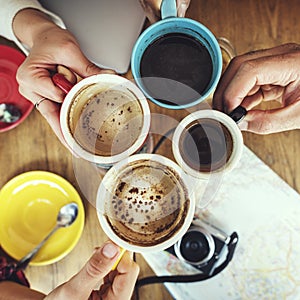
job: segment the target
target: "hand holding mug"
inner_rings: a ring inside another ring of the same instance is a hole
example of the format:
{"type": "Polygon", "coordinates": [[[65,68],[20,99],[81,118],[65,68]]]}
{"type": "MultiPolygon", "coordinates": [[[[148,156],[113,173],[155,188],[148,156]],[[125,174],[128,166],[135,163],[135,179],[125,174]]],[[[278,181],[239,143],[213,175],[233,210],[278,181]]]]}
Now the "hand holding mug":
{"type": "Polygon", "coordinates": [[[54,74],[53,80],[57,86],[67,93],[61,108],[60,117],[60,124],[63,136],[69,148],[78,156],[101,167],[108,168],[115,163],[140,150],[145,143],[149,133],[150,125],[150,109],[146,99],[140,90],[129,80],[121,76],[113,74],[98,74],[85,78],[73,85],[60,74],[54,74]]]}
{"type": "Polygon", "coordinates": [[[23,44],[30,48],[30,53],[18,70],[17,75],[17,80],[20,86],[20,93],[35,104],[39,102],[38,108],[41,113],[46,119],[62,143],[66,144],[61,132],[59,121],[60,104],[64,98],[64,93],[52,83],[51,72],[56,72],[56,65],[64,65],[82,77],[85,77],[106,71],[102,70],[89,61],[82,52],[78,43],[73,35],[68,31],[59,27],[55,24],[43,13],[33,9],[24,9],[15,16],[13,23],[13,27],[16,35],[23,44]],[[39,101],[42,99],[50,100],[52,101],[39,101]],[[28,20],[31,20],[27,27],[28,20]]]}
{"type": "Polygon", "coordinates": [[[300,129],[300,123],[299,119],[300,111],[300,90],[299,86],[300,76],[299,68],[300,62],[300,46],[296,44],[285,44],[280,46],[268,49],[250,52],[236,57],[232,60],[220,81],[214,94],[213,103],[214,108],[228,113],[240,105],[246,108],[248,112],[245,118],[240,124],[240,129],[260,134],[266,134],[295,129],[300,129]],[[279,108],[264,110],[254,108],[261,102],[275,100],[279,102],[282,107],[279,108]]]}
{"type": "Polygon", "coordinates": [[[66,282],[56,288],[47,295],[12,281],[4,281],[0,282],[0,299],[7,299],[58,300],[72,299],[83,300],[116,300],[120,299],[129,300],[133,292],[139,271],[139,266],[132,260],[131,253],[125,252],[118,264],[116,269],[112,270],[115,263],[118,261],[121,251],[119,247],[110,241],[106,241],[100,248],[96,248],[93,254],[88,261],[79,272],[66,282]]]}
{"type": "MultiPolygon", "coordinates": [[[[160,13],[160,9],[162,1],[163,0],[140,0],[141,5],[143,8],[147,17],[151,23],[155,23],[157,21],[161,18],[160,13]]],[[[187,9],[188,9],[190,2],[190,0],[177,0],[177,11],[178,17],[184,17],[187,9]]]]}
{"type": "Polygon", "coordinates": [[[117,259],[120,252],[119,247],[110,242],[106,242],[102,247],[97,249],[82,270],[73,277],[67,282],[53,290],[49,295],[44,298],[46,300],[58,300],[69,299],[96,300],[105,299],[109,300],[120,299],[130,299],[139,271],[138,265],[131,260],[129,251],[125,253],[119,263],[116,270],[111,271],[112,266],[117,259]],[[94,290],[95,286],[99,285],[102,280],[102,284],[99,290],[94,290]]]}

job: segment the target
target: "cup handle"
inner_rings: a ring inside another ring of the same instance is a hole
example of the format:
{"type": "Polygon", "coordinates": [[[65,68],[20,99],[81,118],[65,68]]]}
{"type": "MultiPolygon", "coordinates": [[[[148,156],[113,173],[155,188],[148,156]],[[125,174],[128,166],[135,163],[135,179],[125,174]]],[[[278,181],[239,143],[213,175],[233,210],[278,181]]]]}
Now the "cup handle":
{"type": "Polygon", "coordinates": [[[234,109],[234,110],[229,113],[229,115],[237,124],[241,122],[243,120],[247,113],[247,111],[244,107],[240,106],[239,106],[234,109]]]}
{"type": "Polygon", "coordinates": [[[52,80],[56,86],[58,86],[61,90],[67,94],[71,89],[74,85],[66,79],[64,75],[60,73],[56,73],[52,76],[52,80]]]}
{"type": "Polygon", "coordinates": [[[111,269],[112,271],[116,269],[118,264],[122,258],[124,254],[126,251],[127,250],[123,248],[122,247],[119,255],[118,258],[111,269]]]}
{"type": "Polygon", "coordinates": [[[160,11],[161,9],[161,19],[164,19],[172,17],[177,17],[177,5],[176,0],[162,0],[161,6],[160,11]]]}
{"type": "Polygon", "coordinates": [[[83,79],[78,75],[67,68],[63,66],[59,65],[57,68],[57,73],[56,73],[52,76],[52,80],[54,84],[67,94],[75,84],[81,80],[83,79]]]}

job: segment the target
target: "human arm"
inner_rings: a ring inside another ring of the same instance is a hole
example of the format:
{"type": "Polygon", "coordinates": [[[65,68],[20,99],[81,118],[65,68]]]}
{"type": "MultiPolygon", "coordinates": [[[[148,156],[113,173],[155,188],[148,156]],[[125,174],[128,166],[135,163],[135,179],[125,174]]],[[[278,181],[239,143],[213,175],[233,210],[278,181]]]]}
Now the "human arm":
{"type": "Polygon", "coordinates": [[[8,39],[13,41],[27,56],[29,51],[29,50],[16,36],[13,30],[13,22],[14,18],[17,14],[19,12],[24,9],[29,8],[39,10],[46,14],[51,21],[56,24],[62,28],[66,28],[63,22],[58,16],[47,10],[41,6],[38,0],[0,0],[0,8],[1,6],[0,15],[0,35],[8,39]]]}
{"type": "MultiPolygon", "coordinates": [[[[141,5],[143,8],[147,17],[152,24],[160,19],[160,8],[162,0],[139,0],[141,5]]],[[[184,17],[187,9],[188,9],[191,0],[177,0],[177,13],[178,17],[184,17]]]]}
{"type": "Polygon", "coordinates": [[[17,283],[10,281],[2,281],[4,282],[0,282],[0,300],[41,300],[45,298],[44,294],[34,290],[30,289],[27,287],[17,283]]]}
{"type": "Polygon", "coordinates": [[[236,57],[231,61],[220,81],[213,97],[213,107],[218,110],[228,113],[240,105],[246,108],[248,112],[245,118],[240,124],[241,129],[247,131],[259,134],[266,134],[295,129],[300,129],[300,45],[290,43],[278,46],[273,48],[250,52],[236,57]],[[280,106],[272,109],[259,109],[255,107],[263,101],[271,101],[273,100],[279,101],[280,106]]]}
{"type": "Polygon", "coordinates": [[[116,270],[112,271],[111,270],[120,253],[120,248],[110,242],[106,242],[103,246],[97,249],[83,268],[74,276],[70,280],[56,288],[50,293],[47,296],[37,291],[32,290],[26,287],[13,282],[4,281],[0,283],[0,300],[63,300],[67,299],[88,300],[114,300],[121,299],[125,300],[130,298],[132,294],[139,271],[139,266],[130,258],[130,253],[126,252],[118,264],[116,270]],[[101,284],[100,288],[96,288],[101,284]]]}
{"type": "Polygon", "coordinates": [[[52,101],[43,101],[39,106],[39,110],[46,119],[62,143],[66,145],[61,132],[59,118],[60,104],[64,98],[64,93],[52,83],[51,72],[56,72],[57,65],[63,65],[77,73],[82,77],[86,77],[95,74],[108,71],[102,70],[88,60],[82,52],[78,43],[73,35],[68,31],[55,24],[47,14],[35,9],[23,9],[16,14],[13,21],[13,30],[18,40],[30,50],[29,54],[25,61],[19,68],[17,74],[17,80],[19,84],[20,93],[35,104],[41,99],[45,98],[52,101]]]}

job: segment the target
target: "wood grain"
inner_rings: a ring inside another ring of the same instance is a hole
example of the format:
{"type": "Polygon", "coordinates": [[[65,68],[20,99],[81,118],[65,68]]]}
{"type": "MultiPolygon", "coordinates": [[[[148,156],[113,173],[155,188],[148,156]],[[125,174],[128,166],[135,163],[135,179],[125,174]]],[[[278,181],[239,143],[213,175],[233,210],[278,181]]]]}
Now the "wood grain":
{"type": "MultiPolygon", "coordinates": [[[[102,243],[106,238],[99,225],[94,207],[94,194],[101,176],[88,166],[84,166],[84,163],[72,158],[71,154],[62,146],[46,122],[38,112],[34,110],[26,120],[20,126],[6,133],[1,133],[0,142],[0,188],[13,177],[24,172],[34,170],[46,170],[61,175],[73,184],[81,194],[86,210],[86,222],[82,238],[76,247],[67,257],[55,264],[43,267],[30,267],[25,271],[33,287],[46,293],[69,278],[82,267],[91,254],[94,248],[102,243]],[[94,179],[89,183],[90,178],[94,179]]],[[[266,48],[288,42],[300,42],[299,20],[300,6],[298,0],[266,0],[262,1],[252,0],[228,0],[216,1],[192,0],[187,16],[204,24],[218,37],[227,37],[236,48],[238,54],[261,48],[266,48]]],[[[247,133],[243,133],[245,144],[293,188],[300,193],[300,130],[293,131],[263,136],[247,133]]],[[[160,133],[164,132],[171,126],[182,119],[189,112],[183,111],[167,111],[150,103],[152,112],[156,114],[156,121],[153,127],[155,142],[160,137],[160,133]]],[[[154,299],[173,299],[163,285],[154,285],[141,288],[139,293],[142,300],[154,299]]],[[[140,277],[148,276],[153,274],[152,270],[139,254],[137,260],[141,267],[140,277]]],[[[158,151],[166,156],[172,158],[169,140],[158,151]]],[[[4,39],[0,39],[1,44],[14,45],[4,39]]],[[[129,72],[126,77],[132,78],[129,72]]]]}

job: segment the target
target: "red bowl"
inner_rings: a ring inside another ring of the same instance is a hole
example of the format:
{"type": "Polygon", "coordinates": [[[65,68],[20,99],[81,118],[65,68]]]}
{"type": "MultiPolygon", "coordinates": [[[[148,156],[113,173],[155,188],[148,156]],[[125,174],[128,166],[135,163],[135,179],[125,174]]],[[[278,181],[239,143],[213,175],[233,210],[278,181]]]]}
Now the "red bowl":
{"type": "Polygon", "coordinates": [[[23,122],[33,109],[34,105],[20,94],[18,90],[18,84],[16,80],[16,73],[18,68],[22,63],[25,59],[25,55],[21,52],[11,47],[4,45],[0,45],[0,103],[4,103],[11,104],[15,105],[21,112],[21,116],[19,120],[13,123],[8,123],[0,122],[0,132],[8,131],[23,122]]]}

